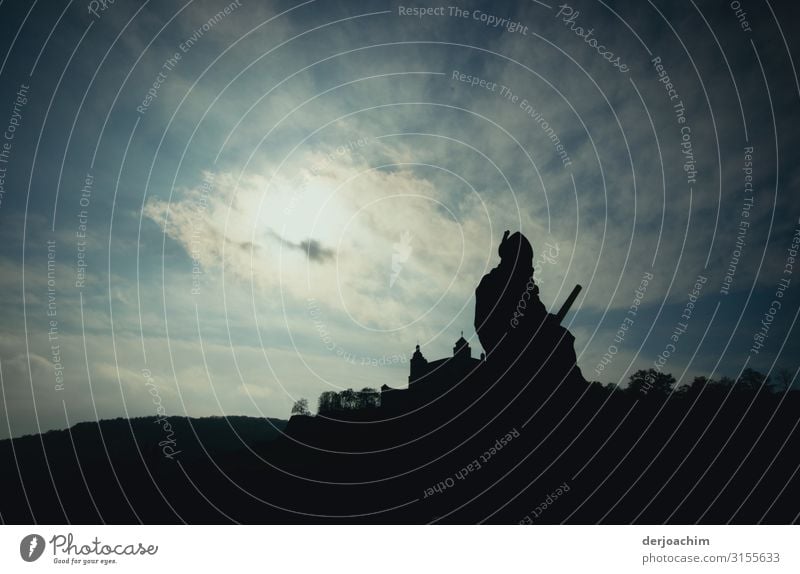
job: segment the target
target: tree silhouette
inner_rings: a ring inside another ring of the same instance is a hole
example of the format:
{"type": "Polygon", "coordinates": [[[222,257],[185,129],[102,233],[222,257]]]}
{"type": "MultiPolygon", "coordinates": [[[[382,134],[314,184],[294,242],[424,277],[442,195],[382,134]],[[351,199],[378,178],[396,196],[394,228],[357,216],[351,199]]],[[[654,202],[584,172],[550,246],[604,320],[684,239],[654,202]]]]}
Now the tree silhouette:
{"type": "Polygon", "coordinates": [[[749,392],[754,393],[760,390],[765,385],[769,384],[769,378],[763,374],[749,367],[745,369],[737,380],[736,389],[740,392],[749,392]]]}
{"type": "Polygon", "coordinates": [[[342,410],[351,410],[358,409],[359,405],[359,396],[357,392],[352,389],[347,389],[339,393],[342,410]]]}
{"type": "Polygon", "coordinates": [[[308,399],[302,398],[297,400],[291,410],[291,415],[297,415],[306,416],[310,415],[308,399]]]}
{"type": "Polygon", "coordinates": [[[365,387],[359,392],[359,408],[376,408],[380,406],[380,394],[378,390],[373,388],[365,387]]]}
{"type": "Polygon", "coordinates": [[[735,381],[729,377],[723,375],[719,380],[714,382],[716,386],[717,386],[722,390],[726,392],[734,385],[735,381]]]}
{"type": "Polygon", "coordinates": [[[323,413],[341,410],[341,402],[340,395],[333,391],[326,391],[320,394],[318,405],[318,413],[323,413]]]}
{"type": "Polygon", "coordinates": [[[704,376],[698,376],[693,379],[691,383],[687,385],[682,385],[678,390],[682,395],[694,397],[698,395],[705,390],[707,390],[713,385],[713,381],[704,376]]]}
{"type": "Polygon", "coordinates": [[[652,368],[645,370],[639,370],[632,374],[629,380],[628,391],[638,397],[645,396],[666,396],[671,392],[676,382],[675,378],[670,373],[663,373],[652,368]]]}

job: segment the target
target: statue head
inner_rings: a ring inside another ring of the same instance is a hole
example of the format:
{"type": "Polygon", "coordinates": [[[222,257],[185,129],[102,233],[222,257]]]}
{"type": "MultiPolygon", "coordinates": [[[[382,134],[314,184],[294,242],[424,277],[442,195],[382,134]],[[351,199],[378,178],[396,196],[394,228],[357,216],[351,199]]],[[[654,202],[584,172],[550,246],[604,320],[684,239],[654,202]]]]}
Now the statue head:
{"type": "Polygon", "coordinates": [[[501,259],[501,264],[513,266],[522,269],[532,269],[533,265],[533,249],[526,237],[519,232],[509,235],[510,231],[506,230],[502,240],[498,249],[498,253],[501,259]]]}

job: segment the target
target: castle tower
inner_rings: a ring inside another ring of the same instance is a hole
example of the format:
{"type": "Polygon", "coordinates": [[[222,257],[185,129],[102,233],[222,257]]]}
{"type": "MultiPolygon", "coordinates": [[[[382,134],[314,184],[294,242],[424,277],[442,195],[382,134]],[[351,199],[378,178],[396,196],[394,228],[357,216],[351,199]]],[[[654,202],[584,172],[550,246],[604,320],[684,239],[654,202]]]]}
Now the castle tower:
{"type": "Polygon", "coordinates": [[[428,362],[422,354],[420,350],[420,346],[417,344],[414,352],[409,362],[410,366],[409,385],[410,385],[424,376],[427,372],[428,362]]]}
{"type": "Polygon", "coordinates": [[[459,360],[463,359],[467,359],[471,358],[471,349],[468,343],[463,336],[463,331],[461,331],[461,336],[456,342],[453,348],[453,357],[459,360]]]}

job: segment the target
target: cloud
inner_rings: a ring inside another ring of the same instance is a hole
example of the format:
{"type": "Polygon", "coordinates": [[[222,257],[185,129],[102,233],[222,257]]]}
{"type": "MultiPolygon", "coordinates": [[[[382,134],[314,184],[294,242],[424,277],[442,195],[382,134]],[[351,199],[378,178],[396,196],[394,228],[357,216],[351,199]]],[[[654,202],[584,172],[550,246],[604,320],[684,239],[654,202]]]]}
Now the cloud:
{"type": "MultiPolygon", "coordinates": [[[[309,261],[320,263],[330,260],[334,257],[334,250],[326,248],[318,241],[313,239],[308,239],[295,243],[286,239],[270,228],[267,232],[278,241],[281,245],[290,249],[295,249],[305,254],[309,261]]],[[[249,242],[240,246],[244,249],[251,249],[256,247],[249,242]]]]}
{"type": "Polygon", "coordinates": [[[317,240],[309,239],[300,242],[296,247],[305,252],[310,261],[322,262],[331,259],[335,253],[330,249],[324,248],[317,240]]]}

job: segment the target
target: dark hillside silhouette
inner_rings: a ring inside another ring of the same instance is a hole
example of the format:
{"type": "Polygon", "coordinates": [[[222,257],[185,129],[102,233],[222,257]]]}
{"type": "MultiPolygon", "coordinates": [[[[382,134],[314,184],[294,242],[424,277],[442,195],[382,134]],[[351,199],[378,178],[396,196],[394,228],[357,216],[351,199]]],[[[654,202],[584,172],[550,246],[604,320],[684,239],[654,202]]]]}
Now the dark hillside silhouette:
{"type": "Polygon", "coordinates": [[[774,379],[748,368],[736,379],[699,377],[679,387],[671,374],[651,369],[635,371],[624,388],[585,381],[576,363],[572,335],[542,306],[533,277],[533,249],[523,235],[506,233],[500,249],[500,264],[481,281],[476,292],[475,328],[486,354],[474,358],[471,342],[459,336],[450,357],[430,361],[418,345],[410,362],[408,385],[322,393],[316,415],[310,414],[307,400],[297,400],[289,422],[235,417],[214,420],[170,418],[173,437],[165,440],[158,419],[115,420],[0,443],[4,468],[0,511],[5,522],[215,523],[220,522],[279,523],[655,523],[792,523],[799,514],[800,392],[792,390],[792,374],[781,370],[774,379]]]}

